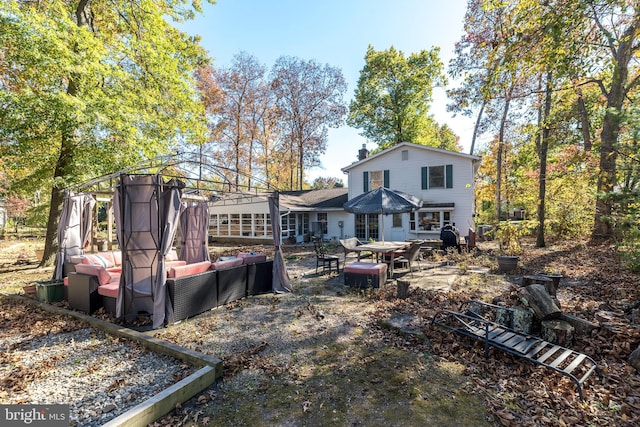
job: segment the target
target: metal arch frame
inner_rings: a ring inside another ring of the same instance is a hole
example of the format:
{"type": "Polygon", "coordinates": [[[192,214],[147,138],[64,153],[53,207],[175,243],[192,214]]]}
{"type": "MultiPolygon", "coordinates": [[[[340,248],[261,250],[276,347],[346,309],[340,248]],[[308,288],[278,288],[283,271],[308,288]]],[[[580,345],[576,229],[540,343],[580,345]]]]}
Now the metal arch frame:
{"type": "Polygon", "coordinates": [[[175,178],[183,181],[185,185],[183,192],[186,198],[193,197],[205,197],[209,199],[221,199],[222,195],[234,193],[242,196],[255,195],[261,192],[276,192],[280,190],[272,184],[262,179],[228,167],[207,162],[210,157],[194,152],[177,152],[173,154],[160,155],[131,166],[123,168],[116,172],[100,176],[68,188],[68,190],[78,193],[88,193],[98,195],[112,195],[115,190],[118,178],[124,174],[134,175],[141,174],[156,174],[168,179],[175,178]],[[237,185],[230,180],[228,174],[237,174],[250,179],[253,183],[258,183],[258,187],[249,187],[245,184],[237,185]],[[205,170],[214,178],[206,178],[202,176],[205,170]],[[197,170],[190,169],[187,165],[195,166],[197,170]]]}

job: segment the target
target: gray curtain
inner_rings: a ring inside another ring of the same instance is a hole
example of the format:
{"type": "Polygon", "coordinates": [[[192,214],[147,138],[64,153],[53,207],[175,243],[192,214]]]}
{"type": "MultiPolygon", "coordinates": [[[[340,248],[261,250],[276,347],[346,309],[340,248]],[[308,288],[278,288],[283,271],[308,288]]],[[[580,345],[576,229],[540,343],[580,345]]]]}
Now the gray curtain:
{"type": "Polygon", "coordinates": [[[287,292],[291,292],[290,281],[281,250],[281,230],[279,206],[279,196],[278,192],[275,192],[270,195],[268,199],[274,245],[275,249],[274,253],[273,272],[273,290],[280,293],[287,292]]]}
{"type": "Polygon", "coordinates": [[[189,264],[204,261],[210,261],[210,257],[208,249],[208,233],[210,216],[207,202],[183,202],[180,214],[180,246],[181,246],[179,258],[185,261],[189,264]]]}
{"type": "MultiPolygon", "coordinates": [[[[164,307],[164,293],[154,296],[155,284],[158,268],[158,253],[160,245],[159,205],[160,193],[160,187],[158,183],[158,177],[153,175],[122,175],[119,180],[120,198],[121,231],[122,271],[116,313],[118,318],[123,318],[127,322],[132,322],[140,311],[154,314],[154,298],[160,298],[164,307]]],[[[164,316],[164,308],[161,315],[164,316]]]]}
{"type": "Polygon", "coordinates": [[[69,261],[71,256],[84,254],[84,248],[90,243],[92,212],[96,202],[92,196],[87,194],[82,194],[74,195],[70,192],[65,195],[61,215],[58,226],[57,235],[58,251],[56,255],[56,261],[53,278],[55,280],[62,280],[64,276],[64,264],[69,261]]]}
{"type": "Polygon", "coordinates": [[[180,208],[180,199],[183,182],[172,180],[165,184],[159,175],[122,175],[119,180],[114,200],[114,210],[116,218],[117,234],[122,254],[122,271],[115,316],[128,322],[134,320],[139,312],[146,312],[152,315],[153,328],[163,327],[165,320],[172,322],[173,312],[166,291],[166,268],[164,258],[170,249],[175,236],[180,208]]]}
{"type": "Polygon", "coordinates": [[[174,322],[173,308],[167,295],[166,286],[167,271],[165,258],[172,246],[178,226],[180,216],[181,204],[181,191],[184,186],[183,182],[173,179],[168,182],[163,184],[163,190],[161,194],[161,209],[160,213],[161,235],[157,276],[154,285],[154,304],[153,327],[156,328],[163,326],[165,319],[169,324],[174,322]]]}

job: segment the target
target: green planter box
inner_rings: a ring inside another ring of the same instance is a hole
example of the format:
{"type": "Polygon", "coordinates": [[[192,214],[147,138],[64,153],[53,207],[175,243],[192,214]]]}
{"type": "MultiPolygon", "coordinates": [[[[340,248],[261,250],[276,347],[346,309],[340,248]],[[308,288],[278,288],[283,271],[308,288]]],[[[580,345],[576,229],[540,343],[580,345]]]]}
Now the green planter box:
{"type": "Polygon", "coordinates": [[[46,281],[44,282],[36,282],[36,291],[38,300],[44,302],[58,302],[64,300],[64,285],[63,281],[46,281]]]}

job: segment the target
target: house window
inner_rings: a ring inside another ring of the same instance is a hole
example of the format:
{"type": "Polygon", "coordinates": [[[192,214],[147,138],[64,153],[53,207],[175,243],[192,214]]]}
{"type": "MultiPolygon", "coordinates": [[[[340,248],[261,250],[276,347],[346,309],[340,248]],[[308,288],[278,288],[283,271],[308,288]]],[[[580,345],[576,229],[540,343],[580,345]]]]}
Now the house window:
{"type": "Polygon", "coordinates": [[[436,189],[453,188],[453,165],[442,165],[438,166],[421,167],[421,177],[422,189],[436,189]]]}
{"type": "Polygon", "coordinates": [[[375,189],[383,186],[383,175],[382,171],[371,171],[369,174],[369,190],[373,190],[375,189]]]}
{"type": "Polygon", "coordinates": [[[235,213],[237,214],[230,214],[229,227],[229,235],[232,236],[240,236],[241,234],[240,218],[240,214],[235,213]]]}
{"type": "Polygon", "coordinates": [[[393,224],[392,226],[396,228],[401,228],[402,226],[402,220],[403,214],[397,213],[395,214],[393,214],[393,221],[392,219],[393,224]]]}
{"type": "Polygon", "coordinates": [[[329,234],[328,233],[328,225],[327,227],[328,220],[327,213],[325,212],[318,212],[317,215],[317,220],[320,225],[320,230],[323,235],[329,234]]]}
{"type": "Polygon", "coordinates": [[[410,227],[410,231],[439,231],[446,225],[451,225],[451,211],[447,210],[446,211],[442,210],[438,211],[431,210],[429,211],[419,211],[411,214],[410,227]]]}
{"type": "Polygon", "coordinates": [[[214,214],[210,214],[209,231],[209,235],[214,236],[227,237],[231,236],[236,237],[240,236],[245,237],[266,237],[271,235],[270,215],[263,213],[250,214],[246,213],[238,214],[214,214]]]}
{"type": "Polygon", "coordinates": [[[384,170],[380,171],[363,171],[363,192],[367,192],[381,187],[390,188],[390,175],[389,170],[384,170]]]}
{"type": "Polygon", "coordinates": [[[401,153],[401,160],[403,161],[407,161],[409,156],[408,150],[402,150],[401,153]]]}
{"type": "Polygon", "coordinates": [[[253,226],[252,218],[252,214],[248,213],[243,213],[241,217],[242,218],[241,223],[242,227],[241,228],[241,235],[247,237],[252,235],[252,224],[253,226]]]}
{"type": "Polygon", "coordinates": [[[429,188],[444,188],[445,180],[445,171],[444,166],[435,166],[433,167],[429,167],[429,177],[428,184],[429,188]]]}
{"type": "Polygon", "coordinates": [[[355,234],[358,239],[367,240],[371,239],[375,240],[379,240],[378,215],[376,214],[355,214],[355,234]]]}
{"type": "Polygon", "coordinates": [[[296,222],[296,216],[292,214],[288,214],[290,215],[283,216],[281,225],[282,229],[282,237],[288,237],[295,236],[296,222]]]}

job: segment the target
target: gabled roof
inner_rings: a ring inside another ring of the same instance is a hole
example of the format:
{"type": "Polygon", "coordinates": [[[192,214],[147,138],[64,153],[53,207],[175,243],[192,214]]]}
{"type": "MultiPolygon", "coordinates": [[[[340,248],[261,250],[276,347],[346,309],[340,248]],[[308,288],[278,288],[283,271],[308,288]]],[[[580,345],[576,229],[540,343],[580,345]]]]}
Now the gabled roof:
{"type": "Polygon", "coordinates": [[[311,211],[338,209],[342,210],[344,204],[348,198],[348,188],[332,188],[330,189],[304,190],[298,191],[284,191],[279,193],[280,203],[280,210],[311,211]]]}
{"type": "Polygon", "coordinates": [[[354,167],[359,166],[373,159],[384,156],[393,151],[408,147],[429,152],[465,158],[473,161],[477,161],[481,160],[481,157],[459,152],[451,151],[433,147],[413,143],[407,142],[403,142],[372,155],[362,160],[352,163],[352,164],[341,169],[343,172],[347,172],[354,167]]]}

